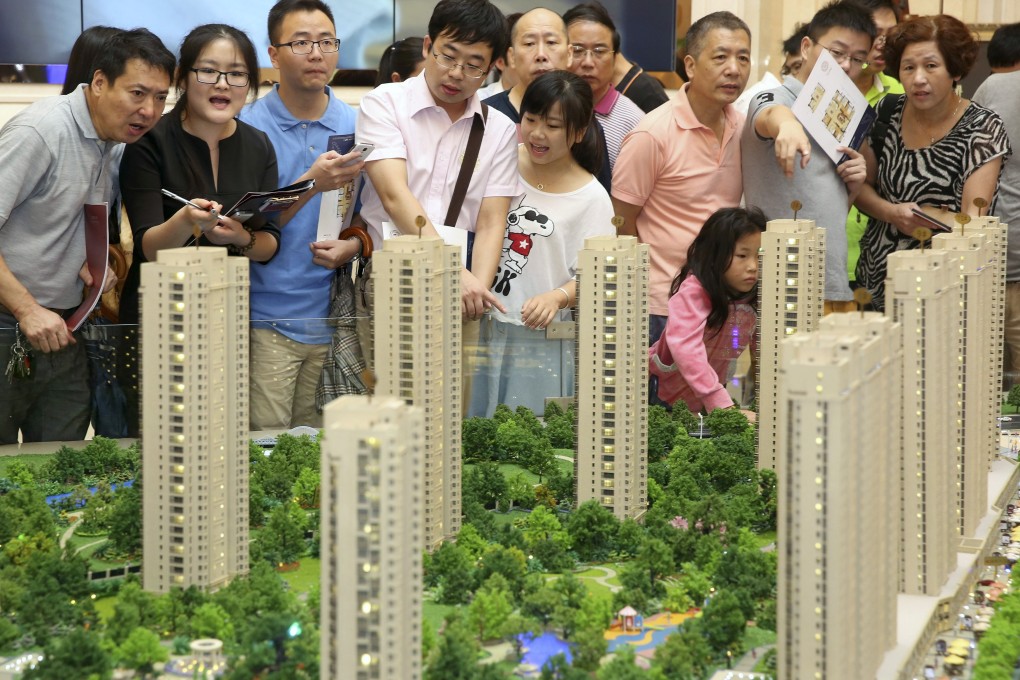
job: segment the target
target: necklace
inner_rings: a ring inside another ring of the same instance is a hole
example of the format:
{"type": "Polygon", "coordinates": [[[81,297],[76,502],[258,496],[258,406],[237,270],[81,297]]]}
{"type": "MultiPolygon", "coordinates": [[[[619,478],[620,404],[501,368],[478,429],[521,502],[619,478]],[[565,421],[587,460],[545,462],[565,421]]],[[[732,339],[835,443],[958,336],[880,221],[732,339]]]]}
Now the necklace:
{"type": "MultiPolygon", "coordinates": [[[[914,116],[919,126],[921,127],[924,134],[929,137],[930,141],[928,146],[934,145],[937,141],[936,137],[927,126],[922,123],[920,117],[915,108],[914,116]]],[[[951,122],[950,129],[955,123],[956,116],[963,99],[958,94],[958,100],[956,106],[949,118],[951,122]]],[[[937,138],[939,139],[943,138],[948,132],[941,135],[937,138]]]]}
{"type": "Polygon", "coordinates": [[[536,186],[537,189],[541,191],[545,188],[543,183],[537,183],[536,186]]]}

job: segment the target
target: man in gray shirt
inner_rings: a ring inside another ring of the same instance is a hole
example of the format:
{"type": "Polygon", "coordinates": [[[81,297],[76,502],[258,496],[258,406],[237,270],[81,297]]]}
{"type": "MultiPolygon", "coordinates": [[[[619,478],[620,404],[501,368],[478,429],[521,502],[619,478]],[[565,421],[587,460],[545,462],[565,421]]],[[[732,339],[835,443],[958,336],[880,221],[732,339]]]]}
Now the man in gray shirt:
{"type": "MultiPolygon", "coordinates": [[[[973,101],[996,112],[1004,122],[1014,154],[1020,145],[1020,22],[999,27],[994,33],[989,43],[987,56],[992,73],[974,94],[973,101]]],[[[1020,162],[1015,157],[1003,166],[994,212],[1008,227],[1008,250],[1006,279],[1005,344],[1009,352],[1009,368],[1013,375],[1011,383],[1020,383],[1020,162]]]]}
{"type": "Polygon", "coordinates": [[[138,141],[162,115],[176,60],[156,36],[142,28],[113,35],[93,66],[92,81],[69,94],[40,100],[15,116],[0,131],[0,367],[7,368],[15,342],[28,351],[29,375],[21,371],[0,379],[0,444],[16,443],[20,429],[23,441],[83,439],[89,423],[88,369],[83,345],[68,329],[64,319],[81,302],[83,286],[105,284],[91,279],[85,264],[84,205],[109,202],[112,194],[112,164],[117,144],[138,141]]]}
{"type": "Polygon", "coordinates": [[[741,141],[742,175],[746,205],[759,207],[771,219],[792,217],[791,203],[797,199],[803,206],[798,218],[813,220],[826,230],[825,287],[825,312],[852,310],[853,304],[847,273],[847,244],[845,226],[849,209],[866,176],[866,164],[860,153],[851,149],[843,149],[850,159],[835,167],[819,145],[810,139],[790,109],[808,78],[822,50],[828,50],[831,55],[852,78],[860,71],[872,47],[876,28],[869,12],[852,2],[830,3],[815,15],[800,46],[804,61],[796,76],[787,75],[781,87],[760,93],[751,100],[741,141]],[[778,160],[783,172],[777,174],[775,165],[778,160]]]}

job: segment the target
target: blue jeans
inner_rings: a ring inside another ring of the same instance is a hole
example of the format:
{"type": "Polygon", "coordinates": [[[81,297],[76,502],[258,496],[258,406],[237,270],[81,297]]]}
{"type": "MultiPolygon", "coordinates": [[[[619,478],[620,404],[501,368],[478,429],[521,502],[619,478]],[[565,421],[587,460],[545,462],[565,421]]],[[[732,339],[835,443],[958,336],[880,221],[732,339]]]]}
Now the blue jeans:
{"type": "MultiPolygon", "coordinates": [[[[6,376],[0,376],[0,445],[17,444],[20,429],[23,442],[44,441],[71,441],[84,439],[90,422],[90,397],[88,363],[83,339],[76,333],[76,343],[56,352],[48,353],[30,349],[31,365],[31,376],[10,382],[6,376]]],[[[0,314],[0,369],[6,369],[15,337],[13,318],[0,314]]],[[[24,337],[21,344],[30,347],[24,337]]]]}

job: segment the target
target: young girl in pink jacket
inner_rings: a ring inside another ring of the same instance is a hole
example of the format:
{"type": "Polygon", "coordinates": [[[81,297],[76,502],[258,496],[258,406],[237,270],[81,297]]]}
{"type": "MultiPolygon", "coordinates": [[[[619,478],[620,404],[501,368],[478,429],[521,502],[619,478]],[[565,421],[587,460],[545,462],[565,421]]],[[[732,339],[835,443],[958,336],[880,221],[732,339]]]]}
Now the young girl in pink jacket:
{"type": "MultiPolygon", "coordinates": [[[[758,254],[767,219],[758,208],[725,208],[717,211],[708,219],[688,250],[687,262],[672,282],[666,328],[659,340],[649,348],[650,372],[658,378],[658,397],[671,405],[682,399],[692,412],[710,412],[717,408],[728,408],[734,405],[723,384],[732,363],[750,345],[754,353],[757,310],[758,254]]],[[[752,420],[753,413],[745,411],[752,420]]]]}

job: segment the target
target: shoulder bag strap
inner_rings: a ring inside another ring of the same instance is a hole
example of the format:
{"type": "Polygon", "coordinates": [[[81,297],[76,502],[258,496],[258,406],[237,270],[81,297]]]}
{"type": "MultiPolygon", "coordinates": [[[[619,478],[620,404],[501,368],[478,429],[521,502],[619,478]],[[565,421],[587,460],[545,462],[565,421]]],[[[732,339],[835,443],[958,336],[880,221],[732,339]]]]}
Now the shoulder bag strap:
{"type": "Polygon", "coordinates": [[[451,200],[445,223],[446,226],[455,226],[476,164],[484,131],[484,125],[487,118],[488,106],[482,102],[482,113],[474,115],[470,133],[462,164],[451,200]]]}

